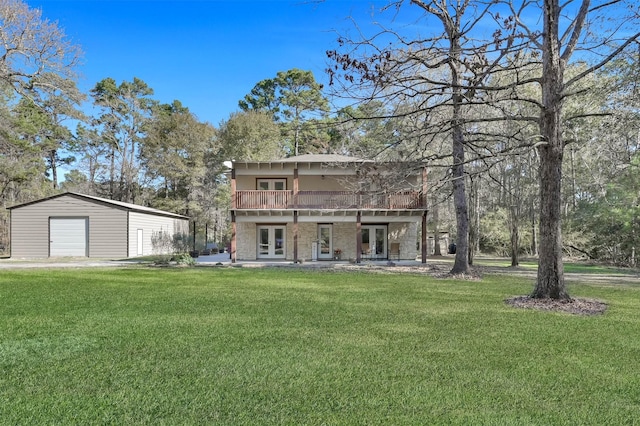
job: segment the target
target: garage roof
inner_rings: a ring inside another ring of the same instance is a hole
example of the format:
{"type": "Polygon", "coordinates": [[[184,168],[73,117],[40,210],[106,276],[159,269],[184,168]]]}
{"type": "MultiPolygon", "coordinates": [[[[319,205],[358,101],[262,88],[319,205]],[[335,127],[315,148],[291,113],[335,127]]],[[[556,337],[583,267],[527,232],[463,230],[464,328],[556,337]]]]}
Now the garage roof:
{"type": "Polygon", "coordinates": [[[176,218],[183,219],[190,219],[186,216],[177,214],[144,206],[112,200],[94,196],[71,192],[66,192],[60,194],[8,207],[8,209],[13,209],[22,207],[65,196],[70,196],[75,198],[87,200],[129,211],[176,218]]]}

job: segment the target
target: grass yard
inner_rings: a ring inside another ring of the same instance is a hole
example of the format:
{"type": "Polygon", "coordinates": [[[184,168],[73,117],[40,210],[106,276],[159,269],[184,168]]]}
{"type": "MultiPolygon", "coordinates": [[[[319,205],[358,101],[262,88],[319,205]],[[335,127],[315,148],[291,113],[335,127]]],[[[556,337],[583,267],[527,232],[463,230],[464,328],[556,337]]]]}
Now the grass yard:
{"type": "Polygon", "coordinates": [[[415,275],[244,268],[180,269],[125,268],[121,269],[13,270],[0,273],[0,424],[307,424],[311,425],[396,424],[489,424],[493,425],[554,424],[632,424],[640,419],[640,285],[571,285],[570,292],[575,296],[605,300],[610,306],[604,315],[588,317],[510,308],[503,299],[532,291],[532,280],[495,275],[476,281],[441,280],[415,275]]]}

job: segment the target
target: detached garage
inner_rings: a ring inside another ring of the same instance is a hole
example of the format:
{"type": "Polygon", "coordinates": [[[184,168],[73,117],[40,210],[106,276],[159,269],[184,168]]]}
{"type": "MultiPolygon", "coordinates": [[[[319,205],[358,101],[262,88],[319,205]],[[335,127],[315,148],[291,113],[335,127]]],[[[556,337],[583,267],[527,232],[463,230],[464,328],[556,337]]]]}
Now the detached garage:
{"type": "Polygon", "coordinates": [[[152,234],[160,232],[167,233],[172,236],[176,234],[189,234],[189,219],[185,216],[142,206],[75,193],[68,192],[62,194],[10,207],[11,217],[11,256],[15,258],[78,257],[109,258],[123,258],[154,254],[157,250],[152,245],[152,234]]]}

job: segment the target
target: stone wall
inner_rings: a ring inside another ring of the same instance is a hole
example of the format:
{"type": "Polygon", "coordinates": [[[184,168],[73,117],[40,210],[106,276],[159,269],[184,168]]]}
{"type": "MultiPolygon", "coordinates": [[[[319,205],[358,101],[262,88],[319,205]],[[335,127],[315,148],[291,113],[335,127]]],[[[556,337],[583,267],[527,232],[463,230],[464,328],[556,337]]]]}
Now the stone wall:
{"type": "Polygon", "coordinates": [[[400,260],[415,260],[418,254],[417,246],[418,232],[418,223],[390,223],[388,226],[388,242],[389,244],[396,242],[400,243],[400,260]]]}
{"type": "Polygon", "coordinates": [[[236,225],[237,238],[236,239],[236,260],[256,260],[256,248],[257,244],[256,227],[256,223],[238,222],[236,225]]]}
{"type": "MultiPolygon", "coordinates": [[[[305,260],[311,260],[311,250],[312,242],[317,239],[317,225],[314,223],[298,223],[298,259],[305,260]]],[[[293,260],[293,250],[294,246],[293,241],[293,224],[288,224],[287,233],[287,259],[293,260]]]]}
{"type": "Polygon", "coordinates": [[[342,249],[342,260],[356,259],[356,223],[335,223],[333,226],[333,249],[342,249]]]}
{"type": "MultiPolygon", "coordinates": [[[[400,243],[400,260],[415,260],[418,254],[417,243],[419,225],[416,223],[388,223],[388,249],[390,244],[396,242],[400,243]]],[[[342,260],[356,259],[356,223],[350,222],[348,223],[334,223],[332,232],[333,240],[333,249],[342,249],[342,260]]],[[[237,222],[237,229],[236,256],[237,260],[257,260],[256,254],[257,236],[255,223],[237,222]]],[[[309,262],[312,258],[312,244],[318,237],[317,223],[303,223],[298,223],[298,258],[309,262]]],[[[293,224],[289,222],[286,226],[286,260],[293,260],[293,224]]]]}

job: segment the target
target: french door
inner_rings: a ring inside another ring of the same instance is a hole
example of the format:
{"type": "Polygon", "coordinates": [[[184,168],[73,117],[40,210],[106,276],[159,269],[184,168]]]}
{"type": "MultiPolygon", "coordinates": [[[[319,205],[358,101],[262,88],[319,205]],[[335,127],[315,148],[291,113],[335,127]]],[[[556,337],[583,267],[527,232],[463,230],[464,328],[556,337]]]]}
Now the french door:
{"type": "Polygon", "coordinates": [[[286,254],[285,246],[286,234],[286,227],[282,226],[259,226],[257,229],[257,257],[259,258],[284,259],[286,254]]]}
{"type": "Polygon", "coordinates": [[[319,224],[318,227],[318,238],[319,242],[318,247],[318,259],[333,259],[332,230],[332,225],[328,224],[319,224]]]}
{"type": "Polygon", "coordinates": [[[375,259],[387,259],[387,229],[386,225],[371,225],[369,226],[362,226],[362,254],[364,258],[375,259]]]}

